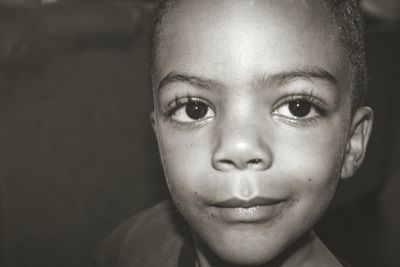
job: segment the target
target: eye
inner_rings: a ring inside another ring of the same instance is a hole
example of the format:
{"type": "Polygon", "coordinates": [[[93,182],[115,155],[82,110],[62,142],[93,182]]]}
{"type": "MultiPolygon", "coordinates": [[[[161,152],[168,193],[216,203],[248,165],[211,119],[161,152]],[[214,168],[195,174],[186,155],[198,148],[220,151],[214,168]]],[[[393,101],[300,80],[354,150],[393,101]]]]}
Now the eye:
{"type": "Polygon", "coordinates": [[[189,122],[199,121],[214,117],[215,115],[214,111],[213,111],[209,105],[199,100],[196,100],[190,99],[185,103],[177,102],[177,105],[175,111],[173,112],[171,117],[176,121],[184,123],[191,123],[189,122]]]}
{"type": "Polygon", "coordinates": [[[280,105],[275,109],[273,113],[280,116],[291,119],[300,119],[304,120],[319,117],[323,113],[322,108],[318,106],[318,104],[313,103],[312,100],[301,98],[294,99],[284,100],[283,104],[280,105]]]}

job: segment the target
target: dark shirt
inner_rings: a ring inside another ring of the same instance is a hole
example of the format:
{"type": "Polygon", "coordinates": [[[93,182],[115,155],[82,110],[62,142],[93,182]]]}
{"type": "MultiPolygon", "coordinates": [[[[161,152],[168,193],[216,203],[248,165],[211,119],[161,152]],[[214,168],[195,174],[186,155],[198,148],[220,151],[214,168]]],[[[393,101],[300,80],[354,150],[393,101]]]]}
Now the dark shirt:
{"type": "Polygon", "coordinates": [[[173,267],[195,267],[195,256],[191,244],[191,234],[190,229],[171,202],[164,202],[136,215],[129,219],[121,225],[102,243],[95,255],[95,266],[100,267],[152,267],[156,266],[173,267]]]}
{"type": "MultiPolygon", "coordinates": [[[[153,267],[157,266],[170,267],[195,267],[196,263],[196,257],[192,246],[190,229],[175,207],[171,202],[163,202],[150,209],[136,215],[125,222],[114,231],[101,245],[95,255],[95,267],[153,267]]],[[[342,261],[343,266],[350,266],[348,265],[342,261]]]]}

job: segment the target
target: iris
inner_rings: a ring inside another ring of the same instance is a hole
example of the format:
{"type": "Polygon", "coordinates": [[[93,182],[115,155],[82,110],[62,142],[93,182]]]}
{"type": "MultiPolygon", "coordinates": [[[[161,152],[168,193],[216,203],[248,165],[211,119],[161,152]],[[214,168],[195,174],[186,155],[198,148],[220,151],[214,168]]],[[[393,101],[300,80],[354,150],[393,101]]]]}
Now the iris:
{"type": "Polygon", "coordinates": [[[289,103],[289,109],[292,114],[297,117],[303,117],[307,116],[310,112],[312,107],[310,103],[306,101],[299,99],[300,100],[296,100],[289,103]]]}
{"type": "Polygon", "coordinates": [[[207,113],[208,109],[208,106],[205,104],[201,102],[197,101],[190,101],[190,102],[186,104],[186,112],[188,116],[189,117],[194,120],[198,120],[204,118],[204,117],[207,113]]]}

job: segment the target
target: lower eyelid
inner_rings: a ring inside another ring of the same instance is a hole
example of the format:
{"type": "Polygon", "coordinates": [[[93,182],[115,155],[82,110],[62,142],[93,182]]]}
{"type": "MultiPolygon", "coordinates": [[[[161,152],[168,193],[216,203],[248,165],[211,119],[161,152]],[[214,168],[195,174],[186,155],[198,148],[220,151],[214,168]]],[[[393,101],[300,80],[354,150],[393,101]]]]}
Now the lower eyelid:
{"type": "Polygon", "coordinates": [[[276,118],[284,123],[294,127],[301,127],[312,126],[317,124],[321,116],[304,119],[296,119],[276,114],[276,118]]]}

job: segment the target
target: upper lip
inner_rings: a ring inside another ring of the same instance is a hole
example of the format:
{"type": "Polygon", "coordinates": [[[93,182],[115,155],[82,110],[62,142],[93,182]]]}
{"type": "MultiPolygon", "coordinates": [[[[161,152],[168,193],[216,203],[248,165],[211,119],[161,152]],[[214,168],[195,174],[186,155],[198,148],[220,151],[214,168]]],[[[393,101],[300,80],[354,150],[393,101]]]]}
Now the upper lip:
{"type": "Polygon", "coordinates": [[[265,197],[255,197],[251,199],[245,200],[234,197],[229,199],[218,202],[213,203],[212,205],[216,207],[223,208],[249,208],[259,206],[263,206],[276,204],[285,200],[281,199],[265,197]]]}

